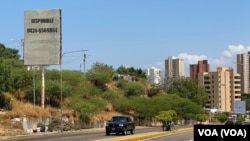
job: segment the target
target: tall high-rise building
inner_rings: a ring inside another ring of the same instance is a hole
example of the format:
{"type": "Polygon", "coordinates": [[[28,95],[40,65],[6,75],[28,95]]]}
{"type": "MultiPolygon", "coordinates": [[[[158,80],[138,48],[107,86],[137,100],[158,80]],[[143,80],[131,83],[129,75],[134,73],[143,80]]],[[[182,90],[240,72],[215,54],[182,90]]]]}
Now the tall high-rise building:
{"type": "Polygon", "coordinates": [[[153,67],[146,69],[145,72],[146,75],[149,83],[152,84],[161,84],[162,83],[161,80],[162,82],[161,77],[161,70],[157,68],[153,67]]]}
{"type": "Polygon", "coordinates": [[[197,62],[199,63],[197,64],[190,64],[190,78],[193,79],[198,79],[198,73],[201,72],[208,72],[210,71],[210,67],[207,60],[202,60],[197,62]]]}
{"type": "Polygon", "coordinates": [[[240,74],[236,73],[234,73],[233,69],[229,67],[219,67],[218,66],[217,71],[211,72],[204,72],[198,73],[198,75],[199,85],[204,86],[208,94],[209,99],[206,105],[206,108],[216,108],[223,112],[230,112],[234,111],[234,102],[237,101],[241,101],[241,91],[240,78],[241,80],[240,74]]]}
{"type": "Polygon", "coordinates": [[[246,53],[248,54],[237,54],[237,60],[236,64],[237,68],[237,74],[238,72],[241,76],[241,89],[242,93],[250,94],[250,52],[246,53]]]}
{"type": "Polygon", "coordinates": [[[168,57],[167,61],[166,59],[165,62],[165,79],[171,78],[175,78],[184,77],[185,75],[185,70],[184,61],[185,60],[181,59],[176,58],[176,59],[172,57],[168,57]]]}

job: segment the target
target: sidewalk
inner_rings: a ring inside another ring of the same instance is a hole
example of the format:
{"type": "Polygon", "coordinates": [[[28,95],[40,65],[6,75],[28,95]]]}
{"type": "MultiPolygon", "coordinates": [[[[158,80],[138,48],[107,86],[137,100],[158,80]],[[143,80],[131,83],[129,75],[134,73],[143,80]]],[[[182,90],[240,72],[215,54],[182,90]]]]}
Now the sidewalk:
{"type": "MultiPolygon", "coordinates": [[[[24,137],[40,136],[46,136],[58,134],[69,134],[73,133],[88,132],[102,131],[105,132],[105,127],[101,128],[96,128],[82,129],[78,130],[66,131],[60,132],[62,131],[50,132],[44,132],[28,133],[18,135],[8,136],[0,136],[0,141],[2,140],[13,139],[24,137]]],[[[146,128],[148,127],[144,127],[138,126],[135,128],[146,128]]]]}
{"type": "Polygon", "coordinates": [[[91,128],[89,129],[84,129],[78,130],[66,131],[60,132],[62,131],[50,132],[42,132],[28,133],[16,135],[10,135],[4,136],[0,136],[0,141],[2,140],[13,139],[24,137],[40,136],[47,136],[57,134],[68,134],[72,133],[87,132],[102,131],[106,130],[104,129],[106,128],[91,128]]]}

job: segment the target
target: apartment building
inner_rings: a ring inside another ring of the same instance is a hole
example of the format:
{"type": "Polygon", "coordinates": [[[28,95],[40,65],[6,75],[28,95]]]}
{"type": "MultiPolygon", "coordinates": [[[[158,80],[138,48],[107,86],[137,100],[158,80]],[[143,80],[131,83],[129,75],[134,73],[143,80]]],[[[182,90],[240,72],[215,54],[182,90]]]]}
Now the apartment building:
{"type": "Polygon", "coordinates": [[[202,60],[197,62],[199,63],[197,64],[190,64],[190,72],[189,70],[190,75],[190,79],[198,79],[198,73],[201,72],[209,72],[210,70],[210,65],[209,65],[207,60],[202,60]]]}
{"type": "Polygon", "coordinates": [[[234,73],[233,68],[229,67],[218,67],[216,71],[212,72],[202,72],[198,73],[199,84],[205,87],[206,90],[209,96],[209,99],[206,105],[206,108],[217,108],[219,111],[224,112],[230,112],[234,111],[234,102],[237,101],[241,101],[240,97],[241,93],[240,74],[236,73],[234,73]]]}
{"type": "Polygon", "coordinates": [[[148,82],[151,84],[157,84],[157,85],[162,83],[161,74],[161,70],[157,68],[153,67],[149,68],[148,67],[145,71],[145,73],[147,77],[148,82]]]}
{"type": "Polygon", "coordinates": [[[237,74],[238,72],[241,76],[241,89],[242,93],[245,93],[250,95],[250,52],[246,53],[248,54],[237,54],[237,60],[236,64],[237,68],[237,74]]]}
{"type": "Polygon", "coordinates": [[[165,79],[171,78],[175,78],[184,77],[185,75],[185,71],[184,60],[182,59],[171,57],[167,57],[169,58],[165,60],[165,79]]]}

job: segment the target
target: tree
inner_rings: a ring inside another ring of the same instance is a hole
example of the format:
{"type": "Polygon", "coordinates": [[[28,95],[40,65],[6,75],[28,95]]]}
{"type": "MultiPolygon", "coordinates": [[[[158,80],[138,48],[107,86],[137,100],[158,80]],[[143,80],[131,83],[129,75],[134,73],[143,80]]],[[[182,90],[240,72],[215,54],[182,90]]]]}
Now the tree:
{"type": "Polygon", "coordinates": [[[18,50],[16,49],[8,48],[4,47],[6,46],[0,43],[0,58],[11,59],[19,60],[21,56],[18,54],[18,50]]]}
{"type": "Polygon", "coordinates": [[[130,83],[126,83],[126,85],[124,89],[125,91],[125,96],[130,97],[130,96],[134,96],[145,95],[146,94],[146,90],[145,86],[142,85],[142,84],[135,82],[128,82],[130,83]]]}
{"type": "Polygon", "coordinates": [[[166,122],[175,120],[177,117],[177,113],[173,110],[169,110],[167,111],[161,111],[158,113],[159,114],[155,116],[156,120],[161,122],[164,123],[166,122]]]}
{"type": "Polygon", "coordinates": [[[197,81],[187,78],[182,78],[174,80],[171,86],[167,89],[167,93],[172,94],[177,94],[182,97],[185,98],[189,99],[194,102],[204,107],[208,99],[208,95],[204,87],[203,86],[199,86],[197,81]]]}
{"type": "Polygon", "coordinates": [[[225,113],[216,113],[215,116],[217,119],[218,120],[222,123],[223,122],[224,122],[228,119],[228,115],[225,113]]]}
{"type": "Polygon", "coordinates": [[[207,120],[208,116],[205,114],[197,114],[195,117],[196,120],[200,122],[205,122],[207,120]]]}
{"type": "Polygon", "coordinates": [[[250,111],[250,99],[247,99],[246,102],[246,110],[249,111],[250,111]]]}
{"type": "Polygon", "coordinates": [[[160,91],[164,91],[163,90],[162,86],[158,85],[153,85],[153,87],[148,90],[148,96],[151,97],[156,96],[160,91]]]}
{"type": "Polygon", "coordinates": [[[194,102],[193,102],[188,99],[182,98],[178,98],[176,95],[175,97],[171,108],[177,112],[178,114],[178,118],[181,120],[189,120],[195,118],[195,115],[204,113],[203,107],[194,102]]]}
{"type": "Polygon", "coordinates": [[[5,63],[4,59],[1,59],[0,57],[0,93],[9,91],[11,86],[12,78],[10,75],[11,74],[10,67],[5,63]]]}
{"type": "Polygon", "coordinates": [[[239,121],[245,121],[245,117],[241,115],[238,115],[236,119],[239,121]]]}
{"type": "Polygon", "coordinates": [[[107,90],[106,84],[112,81],[112,77],[114,74],[114,70],[112,66],[108,66],[107,64],[96,62],[98,63],[95,63],[92,67],[87,73],[86,75],[88,79],[92,81],[96,87],[97,87],[103,90],[107,90]]]}
{"type": "Polygon", "coordinates": [[[241,95],[241,99],[242,101],[246,101],[246,110],[249,111],[250,111],[250,98],[249,94],[244,93],[242,94],[241,95]]]}
{"type": "Polygon", "coordinates": [[[126,74],[132,76],[134,76],[138,78],[146,78],[146,76],[145,72],[141,69],[136,69],[133,67],[125,68],[127,67],[121,66],[115,71],[119,74],[126,74]]]}
{"type": "Polygon", "coordinates": [[[88,123],[89,123],[93,115],[101,111],[105,110],[105,107],[107,103],[102,99],[98,98],[84,99],[78,95],[74,95],[69,101],[68,106],[74,110],[75,111],[76,111],[79,116],[79,117],[83,122],[88,123]]]}

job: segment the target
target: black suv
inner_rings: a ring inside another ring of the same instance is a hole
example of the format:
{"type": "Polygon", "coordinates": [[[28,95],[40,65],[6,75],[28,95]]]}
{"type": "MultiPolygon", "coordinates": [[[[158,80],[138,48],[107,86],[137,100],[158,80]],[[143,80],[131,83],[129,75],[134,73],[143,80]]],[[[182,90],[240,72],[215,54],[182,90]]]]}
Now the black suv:
{"type": "Polygon", "coordinates": [[[225,123],[225,125],[243,125],[243,122],[238,120],[237,121],[227,120],[225,123]]]}
{"type": "Polygon", "coordinates": [[[234,125],[243,125],[242,121],[235,121],[234,125]]]}
{"type": "Polygon", "coordinates": [[[225,125],[234,125],[234,121],[230,120],[227,120],[225,123],[225,125]]]}
{"type": "Polygon", "coordinates": [[[134,134],[135,124],[129,116],[123,115],[121,116],[113,116],[112,119],[107,122],[106,127],[106,135],[110,135],[110,133],[117,133],[115,134],[123,133],[121,134],[126,135],[129,130],[131,134],[134,134]]]}

